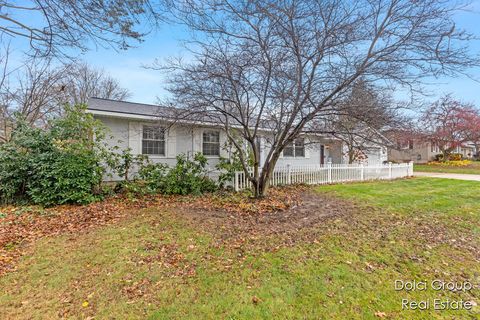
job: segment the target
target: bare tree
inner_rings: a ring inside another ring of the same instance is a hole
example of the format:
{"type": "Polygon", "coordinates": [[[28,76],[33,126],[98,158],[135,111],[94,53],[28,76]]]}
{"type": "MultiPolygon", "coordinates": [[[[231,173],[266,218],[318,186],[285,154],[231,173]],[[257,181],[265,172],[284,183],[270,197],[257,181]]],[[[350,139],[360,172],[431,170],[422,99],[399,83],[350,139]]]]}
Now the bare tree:
{"type": "Polygon", "coordinates": [[[11,108],[32,126],[44,126],[49,118],[57,117],[61,114],[63,94],[61,82],[65,75],[65,68],[61,67],[53,68],[49,59],[33,59],[25,64],[23,70],[19,72],[18,81],[16,88],[12,90],[13,99],[15,104],[11,108]]]}
{"type": "Polygon", "coordinates": [[[331,117],[323,117],[325,121],[318,123],[315,121],[305,127],[313,127],[313,132],[329,132],[341,141],[345,147],[345,153],[349,163],[353,163],[363,157],[372,146],[389,146],[389,141],[381,132],[389,129],[393,127],[397,128],[401,126],[403,119],[399,112],[405,107],[402,104],[394,103],[390,92],[381,87],[370,85],[361,79],[354,83],[350,91],[344,100],[340,102],[336,111],[331,117]]]}
{"type": "Polygon", "coordinates": [[[284,148],[300,135],[311,121],[336,114],[354,82],[361,78],[370,83],[401,85],[415,92],[425,77],[457,74],[466,68],[480,64],[477,57],[472,57],[466,45],[473,36],[455,27],[452,16],[460,7],[448,1],[428,0],[421,1],[399,0],[322,1],[244,0],[170,1],[169,9],[177,22],[185,25],[194,33],[194,39],[189,42],[192,57],[189,61],[171,60],[166,66],[159,64],[154,66],[172,72],[169,88],[177,105],[186,107],[183,111],[210,117],[223,126],[231,142],[237,150],[247,174],[248,152],[255,158],[253,174],[248,176],[254,187],[256,196],[263,196],[267,191],[269,178],[284,148]],[[259,147],[257,141],[261,132],[269,132],[269,148],[263,163],[259,164],[259,147]],[[247,143],[250,150],[245,151],[237,136],[247,143]]]}
{"type": "Polygon", "coordinates": [[[7,54],[0,61],[1,68],[0,79],[0,141],[8,141],[10,132],[15,123],[17,117],[20,117],[32,126],[43,126],[47,124],[47,120],[56,117],[62,116],[64,104],[75,104],[87,103],[88,99],[93,96],[110,99],[126,99],[129,95],[128,90],[120,86],[117,80],[111,77],[103,70],[93,68],[84,63],[79,63],[63,65],[56,65],[52,63],[52,59],[38,58],[30,58],[17,69],[9,70],[8,65],[8,50],[7,54]]]}
{"type": "Polygon", "coordinates": [[[75,51],[68,52],[68,48],[86,50],[89,42],[99,45],[123,49],[131,47],[130,40],[141,41],[145,34],[151,28],[144,28],[148,25],[152,26],[156,25],[159,18],[158,9],[155,4],[147,0],[139,0],[135,1],[125,0],[98,1],[92,0],[80,0],[76,1],[64,0],[29,0],[20,2],[12,0],[0,0],[0,35],[26,39],[35,53],[45,56],[70,54],[75,51]]]}
{"type": "Polygon", "coordinates": [[[97,69],[92,67],[85,63],[80,62],[76,63],[72,63],[66,66],[66,76],[62,81],[63,91],[65,95],[64,100],[72,104],[83,104],[87,103],[90,97],[94,97],[117,100],[126,100],[131,94],[128,90],[122,87],[117,80],[110,76],[102,69],[97,69]]]}

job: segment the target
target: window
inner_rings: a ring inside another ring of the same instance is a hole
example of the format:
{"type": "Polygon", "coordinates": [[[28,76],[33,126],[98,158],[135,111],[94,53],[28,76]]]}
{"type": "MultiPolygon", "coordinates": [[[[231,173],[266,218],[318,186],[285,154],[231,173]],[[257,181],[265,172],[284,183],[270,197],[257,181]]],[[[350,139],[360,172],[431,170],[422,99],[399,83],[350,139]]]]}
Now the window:
{"type": "Polygon", "coordinates": [[[294,147],[295,157],[305,157],[305,152],[304,139],[296,139],[294,145],[294,147]]]}
{"type": "Polygon", "coordinates": [[[203,154],[207,156],[219,156],[220,154],[220,146],[219,131],[204,131],[203,134],[203,154]]]}
{"type": "Polygon", "coordinates": [[[288,157],[305,157],[305,150],[304,139],[295,139],[294,142],[290,143],[284,148],[283,152],[283,156],[288,157]]]}
{"type": "Polygon", "coordinates": [[[165,129],[161,127],[151,126],[143,126],[142,147],[142,154],[153,155],[165,155],[165,129]]]}
{"type": "Polygon", "coordinates": [[[289,143],[284,149],[283,152],[283,156],[288,157],[294,157],[294,147],[293,143],[289,143]]]}

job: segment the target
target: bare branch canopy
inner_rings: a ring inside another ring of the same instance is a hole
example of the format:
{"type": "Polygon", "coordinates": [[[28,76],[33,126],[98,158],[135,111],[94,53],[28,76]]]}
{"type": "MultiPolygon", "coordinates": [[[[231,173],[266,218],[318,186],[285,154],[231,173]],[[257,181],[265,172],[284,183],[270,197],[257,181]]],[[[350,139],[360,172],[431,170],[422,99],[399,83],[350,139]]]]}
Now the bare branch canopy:
{"type": "Polygon", "coordinates": [[[213,114],[224,127],[232,143],[238,150],[246,171],[248,157],[247,152],[251,152],[254,159],[254,175],[249,175],[259,197],[268,189],[268,179],[283,149],[297,137],[311,121],[335,114],[351,87],[358,79],[378,85],[403,87],[413,91],[418,90],[426,77],[452,76],[479,64],[478,56],[473,56],[467,47],[473,36],[455,25],[452,16],[462,6],[450,1],[372,0],[349,1],[339,0],[319,1],[257,0],[191,1],[167,1],[168,8],[174,17],[174,21],[187,27],[195,36],[188,43],[192,58],[186,61],[173,59],[166,64],[160,63],[154,67],[170,72],[169,87],[175,104],[187,108],[192,112],[213,114]],[[268,137],[268,151],[263,163],[259,163],[257,139],[262,128],[266,128],[272,133],[268,137]],[[248,151],[243,150],[243,144],[236,141],[239,136],[249,145],[248,151]]]}

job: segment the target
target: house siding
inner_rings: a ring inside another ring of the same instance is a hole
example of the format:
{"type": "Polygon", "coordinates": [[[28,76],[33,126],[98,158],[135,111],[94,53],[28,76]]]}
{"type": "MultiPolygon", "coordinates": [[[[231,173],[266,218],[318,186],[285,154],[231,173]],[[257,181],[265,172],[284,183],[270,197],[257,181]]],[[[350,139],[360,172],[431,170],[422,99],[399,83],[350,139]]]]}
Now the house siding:
{"type": "MultiPolygon", "coordinates": [[[[204,126],[178,125],[171,125],[165,123],[163,124],[167,129],[166,136],[166,147],[165,156],[149,156],[150,160],[155,163],[163,163],[173,167],[176,163],[176,156],[180,154],[192,155],[197,152],[202,152],[202,135],[204,130],[218,130],[211,127],[204,126]]],[[[102,122],[108,129],[107,138],[105,142],[111,147],[116,147],[119,153],[128,148],[131,149],[132,154],[137,155],[142,153],[142,131],[143,125],[162,125],[159,121],[140,120],[100,115],[94,115],[94,117],[102,122]]],[[[325,145],[324,156],[324,163],[342,163],[343,158],[342,149],[342,145],[339,141],[314,136],[306,138],[305,157],[280,157],[276,166],[297,165],[317,165],[321,163],[320,156],[320,149],[321,145],[325,145]]],[[[225,132],[219,129],[220,135],[220,156],[229,157],[229,151],[223,148],[228,140],[225,132]]],[[[269,151],[268,138],[264,135],[261,142],[261,158],[262,164],[269,151]]],[[[219,156],[207,156],[208,160],[208,168],[213,171],[219,160],[219,156]]],[[[105,180],[119,181],[121,178],[111,174],[105,180]]],[[[135,173],[135,168],[133,168],[131,173],[135,173]]]]}
{"type": "MultiPolygon", "coordinates": [[[[163,163],[173,167],[176,163],[176,156],[180,154],[191,155],[197,152],[202,152],[202,135],[204,130],[212,130],[211,128],[195,127],[174,125],[170,126],[166,123],[162,124],[168,129],[165,135],[166,141],[166,149],[165,156],[157,155],[149,155],[149,159],[154,163],[163,163]]],[[[142,135],[143,125],[163,125],[157,121],[139,121],[122,118],[108,117],[95,115],[95,118],[101,121],[108,129],[107,136],[105,142],[110,147],[116,147],[118,153],[130,148],[133,155],[137,155],[142,154],[142,135]]],[[[208,167],[213,170],[219,161],[219,156],[207,156],[208,160],[208,167]]],[[[109,172],[105,180],[119,181],[122,178],[109,172]]],[[[222,146],[226,140],[226,134],[220,130],[220,145],[222,146]]],[[[220,156],[228,157],[228,153],[221,148],[220,156]]],[[[132,173],[136,172],[134,167],[132,173]]]]}

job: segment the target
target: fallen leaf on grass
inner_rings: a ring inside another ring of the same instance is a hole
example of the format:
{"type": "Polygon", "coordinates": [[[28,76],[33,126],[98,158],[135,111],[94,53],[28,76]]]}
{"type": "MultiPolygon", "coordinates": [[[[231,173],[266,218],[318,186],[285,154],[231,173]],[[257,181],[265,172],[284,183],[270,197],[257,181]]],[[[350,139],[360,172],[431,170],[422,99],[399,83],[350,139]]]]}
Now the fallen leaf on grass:
{"type": "Polygon", "coordinates": [[[386,317],[386,313],[384,312],[376,311],[374,315],[377,317],[382,318],[386,317]]]}

